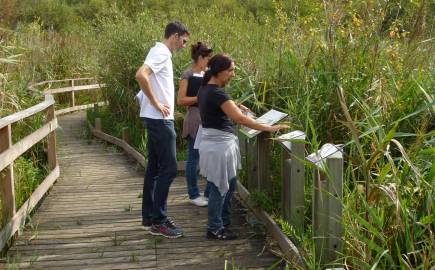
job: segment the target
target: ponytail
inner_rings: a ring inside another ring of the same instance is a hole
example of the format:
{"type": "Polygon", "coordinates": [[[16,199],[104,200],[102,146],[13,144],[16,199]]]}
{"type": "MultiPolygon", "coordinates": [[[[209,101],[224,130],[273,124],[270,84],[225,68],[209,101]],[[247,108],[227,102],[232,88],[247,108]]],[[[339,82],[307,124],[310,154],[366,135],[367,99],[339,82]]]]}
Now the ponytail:
{"type": "Polygon", "coordinates": [[[207,85],[210,80],[212,76],[211,71],[210,69],[207,69],[204,75],[202,85],[207,85]]]}
{"type": "Polygon", "coordinates": [[[208,68],[204,75],[203,81],[203,85],[207,85],[211,78],[211,77],[216,76],[221,72],[230,68],[233,62],[233,60],[228,56],[224,54],[217,54],[210,59],[208,63],[208,68]]]}

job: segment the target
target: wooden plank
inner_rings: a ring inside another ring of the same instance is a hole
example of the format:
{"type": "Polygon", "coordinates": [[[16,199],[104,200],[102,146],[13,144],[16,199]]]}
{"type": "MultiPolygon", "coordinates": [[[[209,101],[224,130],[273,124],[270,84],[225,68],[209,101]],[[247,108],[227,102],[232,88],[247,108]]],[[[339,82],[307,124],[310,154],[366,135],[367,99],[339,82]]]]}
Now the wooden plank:
{"type": "Polygon", "coordinates": [[[271,135],[270,132],[261,132],[257,137],[257,151],[258,155],[257,158],[257,164],[258,184],[257,186],[259,191],[265,192],[266,194],[270,194],[272,189],[272,184],[270,178],[268,167],[269,161],[269,141],[271,135]]]}
{"type": "Polygon", "coordinates": [[[129,155],[133,157],[135,159],[144,167],[146,167],[146,163],[147,163],[145,159],[139,152],[124,141],[115,137],[109,135],[103,132],[96,129],[92,130],[92,134],[97,137],[103,140],[119,146],[129,155]]]}
{"type": "MultiPolygon", "coordinates": [[[[57,269],[62,268],[68,268],[71,266],[92,267],[94,265],[99,265],[106,264],[106,268],[107,267],[114,264],[121,263],[127,263],[131,262],[131,255],[124,257],[114,257],[104,258],[106,257],[87,259],[75,259],[60,261],[50,261],[38,262],[38,261],[30,263],[30,262],[19,263],[19,269],[26,267],[30,267],[34,269],[47,269],[52,267],[57,269]]],[[[144,256],[137,256],[135,263],[139,266],[144,267],[151,267],[155,266],[155,255],[148,255],[144,256]]]]}
{"type": "Polygon", "coordinates": [[[57,119],[53,119],[40,128],[24,138],[5,151],[0,154],[0,171],[2,170],[34,145],[40,141],[50,133],[58,128],[58,124],[57,119]]]}
{"type": "Polygon", "coordinates": [[[294,244],[287,238],[273,219],[263,210],[257,209],[250,207],[247,203],[248,198],[250,195],[249,191],[238,181],[238,193],[242,202],[262,221],[266,228],[268,232],[277,242],[285,256],[289,260],[293,262],[302,267],[304,267],[304,263],[302,258],[298,250],[294,244]]]}
{"type": "Polygon", "coordinates": [[[291,174],[291,161],[289,153],[284,149],[282,147],[281,152],[281,175],[282,183],[281,194],[282,212],[283,218],[289,222],[290,220],[291,214],[291,210],[290,206],[291,204],[290,200],[291,194],[290,196],[291,174]]]}
{"type": "Polygon", "coordinates": [[[283,176],[286,176],[283,179],[282,191],[283,215],[284,219],[288,221],[298,232],[302,233],[304,229],[304,208],[305,194],[304,190],[305,180],[305,171],[303,162],[305,158],[305,133],[293,138],[294,141],[287,142],[291,149],[289,149],[283,144],[283,156],[289,156],[289,159],[284,160],[282,164],[283,176]],[[288,153],[287,150],[290,150],[288,153]]]}
{"type": "MultiPolygon", "coordinates": [[[[50,132],[47,138],[47,157],[49,169],[52,170],[57,166],[56,149],[56,135],[55,131],[51,131],[53,132],[50,132]]],[[[55,112],[54,105],[51,105],[47,110],[47,123],[56,119],[57,120],[55,117],[55,112]]]]}
{"type": "Polygon", "coordinates": [[[247,181],[248,189],[252,190],[253,191],[257,189],[258,187],[258,174],[257,165],[258,167],[257,160],[258,154],[256,144],[256,138],[251,138],[253,139],[247,139],[247,150],[246,148],[247,156],[247,164],[246,168],[247,174],[247,181]]]}
{"type": "Polygon", "coordinates": [[[30,198],[26,201],[4,228],[0,231],[0,250],[2,250],[5,245],[10,237],[24,224],[26,217],[40,200],[47,191],[53,184],[59,176],[60,172],[59,171],[59,167],[57,166],[44,180],[32,194],[30,198]]]}
{"type": "Polygon", "coordinates": [[[44,94],[56,94],[75,91],[80,91],[98,89],[103,88],[107,85],[103,84],[91,84],[93,85],[88,85],[74,86],[58,88],[50,89],[44,91],[44,94]]]}
{"type": "Polygon", "coordinates": [[[313,206],[312,211],[313,233],[313,237],[315,241],[315,253],[316,259],[321,265],[325,265],[334,261],[340,253],[342,248],[342,241],[343,231],[341,222],[342,214],[342,192],[343,170],[342,152],[338,151],[326,159],[326,163],[325,172],[318,169],[314,169],[313,178],[313,206]]]}
{"type": "MultiPolygon", "coordinates": [[[[3,171],[0,168],[0,192],[2,207],[2,225],[6,224],[15,214],[16,210],[15,201],[14,174],[13,173],[13,162],[5,167],[3,171]]],[[[0,129],[0,153],[4,154],[3,153],[9,149],[12,145],[12,136],[11,125],[8,125],[0,129]]]]}
{"type": "MultiPolygon", "coordinates": [[[[61,115],[77,111],[82,110],[89,109],[87,108],[92,108],[95,104],[96,103],[91,103],[93,104],[79,105],[59,110],[56,111],[56,115],[61,115]]],[[[108,103],[104,101],[102,102],[98,102],[97,104],[101,106],[105,105],[108,103]]]]}
{"type": "MultiPolygon", "coordinates": [[[[95,117],[95,131],[100,131],[100,132],[102,131],[101,118],[97,117],[96,119],[95,117]]],[[[94,133],[94,129],[91,127],[90,129],[94,136],[97,136],[94,133]]],[[[90,123],[89,124],[90,126],[90,123]]]]}
{"type": "Polygon", "coordinates": [[[124,127],[123,129],[122,127],[122,140],[128,144],[129,139],[128,132],[128,127],[124,127]]]}
{"type": "Polygon", "coordinates": [[[46,100],[36,105],[24,110],[2,118],[0,120],[0,129],[6,126],[31,116],[47,109],[50,105],[54,104],[54,100],[46,100]]]}

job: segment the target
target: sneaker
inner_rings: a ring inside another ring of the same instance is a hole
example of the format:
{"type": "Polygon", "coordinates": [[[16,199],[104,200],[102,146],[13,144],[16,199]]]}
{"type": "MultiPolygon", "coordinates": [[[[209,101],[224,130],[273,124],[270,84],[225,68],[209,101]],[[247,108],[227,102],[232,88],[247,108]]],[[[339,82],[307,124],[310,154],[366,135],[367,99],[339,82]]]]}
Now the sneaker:
{"type": "Polygon", "coordinates": [[[152,223],[150,219],[145,219],[147,220],[143,220],[142,223],[142,228],[145,230],[149,231],[152,225],[152,223]]]}
{"type": "Polygon", "coordinates": [[[202,196],[200,196],[194,199],[190,199],[189,201],[193,204],[200,207],[204,207],[208,205],[208,200],[204,199],[206,198],[202,196]]]}
{"type": "Polygon", "coordinates": [[[172,229],[177,230],[182,232],[182,231],[175,223],[170,217],[167,217],[165,222],[163,223],[167,226],[172,229]]]}
{"type": "Polygon", "coordinates": [[[234,240],[238,238],[236,234],[234,234],[231,230],[224,228],[217,231],[218,232],[207,231],[207,237],[208,239],[223,240],[234,240]]]}
{"type": "Polygon", "coordinates": [[[154,224],[151,226],[150,233],[153,235],[161,235],[167,238],[177,238],[183,236],[183,232],[178,228],[175,225],[171,220],[167,221],[162,224],[154,224]]]}

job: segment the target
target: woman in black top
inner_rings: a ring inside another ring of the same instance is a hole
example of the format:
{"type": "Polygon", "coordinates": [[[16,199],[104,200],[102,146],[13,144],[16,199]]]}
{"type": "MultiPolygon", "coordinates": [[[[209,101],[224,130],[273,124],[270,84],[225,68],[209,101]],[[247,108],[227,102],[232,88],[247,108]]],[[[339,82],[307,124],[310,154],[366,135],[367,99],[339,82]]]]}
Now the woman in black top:
{"type": "Polygon", "coordinates": [[[208,202],[208,185],[207,185],[203,196],[200,195],[198,186],[197,167],[199,159],[199,154],[197,149],[194,149],[194,144],[199,126],[201,123],[197,102],[197,94],[200,87],[202,85],[204,72],[213,50],[203,43],[199,41],[191,46],[191,57],[193,61],[192,65],[185,71],[181,77],[177,101],[178,105],[188,106],[187,112],[183,122],[183,126],[182,137],[186,139],[188,144],[187,153],[187,159],[185,169],[188,195],[191,203],[198,206],[207,206],[208,202]]]}
{"type": "Polygon", "coordinates": [[[204,79],[204,86],[201,87],[198,93],[198,104],[203,128],[201,142],[199,146],[200,162],[200,166],[201,174],[205,176],[210,187],[208,210],[207,238],[211,239],[228,240],[237,239],[236,235],[227,228],[230,223],[229,216],[229,212],[230,202],[237,183],[236,176],[237,169],[240,168],[240,155],[237,136],[235,134],[235,129],[234,122],[257,130],[272,132],[289,127],[284,125],[277,125],[273,126],[257,123],[251,118],[244,115],[240,109],[226,92],[224,88],[234,76],[234,63],[227,55],[219,54],[211,58],[208,64],[208,69],[205,74],[204,79]]]}

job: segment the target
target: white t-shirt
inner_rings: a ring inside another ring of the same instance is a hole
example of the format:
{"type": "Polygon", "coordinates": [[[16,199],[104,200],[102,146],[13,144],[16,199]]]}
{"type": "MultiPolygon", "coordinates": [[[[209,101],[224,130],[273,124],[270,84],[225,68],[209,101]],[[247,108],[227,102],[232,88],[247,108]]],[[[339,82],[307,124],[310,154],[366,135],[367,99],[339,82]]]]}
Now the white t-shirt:
{"type": "Polygon", "coordinates": [[[155,46],[151,48],[146,58],[144,63],[153,71],[149,77],[150,82],[153,93],[156,98],[160,103],[168,105],[170,109],[170,114],[165,118],[161,113],[152,106],[148,98],[141,89],[136,97],[140,105],[140,117],[145,117],[155,119],[174,119],[174,104],[175,96],[173,74],[172,59],[171,61],[172,54],[168,47],[164,44],[157,41],[155,46]]]}

